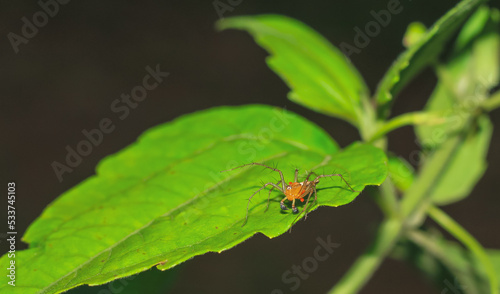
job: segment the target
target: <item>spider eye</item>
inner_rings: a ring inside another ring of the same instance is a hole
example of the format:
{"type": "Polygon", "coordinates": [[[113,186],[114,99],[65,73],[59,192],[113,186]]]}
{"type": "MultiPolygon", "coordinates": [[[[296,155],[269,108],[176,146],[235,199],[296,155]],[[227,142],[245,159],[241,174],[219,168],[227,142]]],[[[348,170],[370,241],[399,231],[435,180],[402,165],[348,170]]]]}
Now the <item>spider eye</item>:
{"type": "Polygon", "coordinates": [[[287,186],[287,188],[285,189],[290,190],[291,188],[291,186],[287,186]]]}

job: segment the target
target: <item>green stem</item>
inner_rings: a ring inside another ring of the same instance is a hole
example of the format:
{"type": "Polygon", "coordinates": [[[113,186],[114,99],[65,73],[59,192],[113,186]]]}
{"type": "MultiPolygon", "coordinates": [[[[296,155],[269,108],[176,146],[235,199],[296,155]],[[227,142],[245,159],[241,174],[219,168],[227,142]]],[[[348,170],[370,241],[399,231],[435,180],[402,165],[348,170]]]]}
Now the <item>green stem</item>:
{"type": "Polygon", "coordinates": [[[388,218],[395,218],[399,217],[399,203],[396,194],[395,188],[393,183],[389,177],[381,184],[380,190],[382,192],[380,193],[381,203],[384,207],[384,212],[388,218]]]}
{"type": "Polygon", "coordinates": [[[423,112],[413,112],[409,113],[406,113],[393,118],[380,126],[367,141],[372,142],[384,136],[388,133],[398,128],[409,125],[423,125],[421,124],[429,125],[433,125],[445,123],[446,119],[437,113],[423,112]]]}
{"type": "Polygon", "coordinates": [[[362,97],[361,101],[361,105],[362,109],[357,109],[356,113],[359,126],[358,127],[360,135],[363,141],[368,141],[368,138],[370,138],[376,129],[379,122],[376,120],[376,116],[374,107],[366,97],[362,97]]]}
{"type": "Polygon", "coordinates": [[[357,293],[368,281],[380,265],[392,248],[397,240],[401,231],[402,223],[396,219],[388,219],[383,222],[379,228],[377,236],[372,245],[365,253],[358,258],[348,271],[329,293],[330,294],[344,294],[357,293]]]}
{"type": "Polygon", "coordinates": [[[409,240],[416,244],[432,255],[438,259],[443,261],[448,267],[452,267],[456,270],[456,266],[453,265],[453,261],[448,258],[446,254],[443,250],[434,239],[426,235],[423,231],[419,230],[412,230],[407,233],[406,236],[409,240]]]}
{"type": "Polygon", "coordinates": [[[477,240],[456,222],[443,211],[436,207],[431,205],[428,209],[429,216],[458,240],[463,243],[482,264],[489,280],[491,294],[498,294],[499,287],[494,268],[485,250],[477,240]]]}
{"type": "Polygon", "coordinates": [[[404,220],[405,219],[411,218],[422,206],[426,204],[428,199],[432,196],[432,190],[436,185],[440,178],[444,173],[444,169],[446,168],[453,157],[463,137],[462,135],[456,135],[442,143],[440,147],[431,155],[429,156],[421,170],[420,174],[404,197],[401,203],[401,214],[404,220]]]}

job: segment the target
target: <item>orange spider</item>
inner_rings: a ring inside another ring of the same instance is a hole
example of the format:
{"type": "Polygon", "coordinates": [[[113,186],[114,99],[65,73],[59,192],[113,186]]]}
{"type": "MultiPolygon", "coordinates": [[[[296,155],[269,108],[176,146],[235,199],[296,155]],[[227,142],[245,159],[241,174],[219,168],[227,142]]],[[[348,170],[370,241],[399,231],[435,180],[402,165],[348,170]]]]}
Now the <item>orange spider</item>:
{"type": "MultiPolygon", "coordinates": [[[[303,209],[302,212],[306,210],[311,196],[314,194],[313,205],[317,198],[317,193],[316,186],[321,178],[337,176],[340,177],[353,192],[357,192],[347,182],[341,174],[318,175],[312,172],[308,174],[305,180],[301,182],[298,181],[298,169],[295,170],[294,182],[291,182],[287,185],[281,170],[270,167],[263,164],[254,162],[236,167],[232,169],[221,171],[222,172],[229,171],[251,165],[259,165],[277,172],[279,173],[281,180],[276,183],[269,182],[265,184],[251,195],[247,204],[247,211],[245,221],[243,225],[245,224],[248,218],[248,213],[250,201],[254,195],[255,195],[267,186],[273,186],[269,191],[267,208],[269,204],[271,192],[275,188],[282,192],[285,196],[280,202],[280,207],[283,211],[288,209],[284,203],[285,200],[292,201],[292,211],[295,215],[299,212],[295,205],[295,202],[298,198],[302,203],[307,196],[307,200],[303,209]],[[310,176],[314,174],[317,177],[313,180],[309,181],[310,176]]],[[[307,218],[307,214],[306,212],[305,218],[307,218]]]]}

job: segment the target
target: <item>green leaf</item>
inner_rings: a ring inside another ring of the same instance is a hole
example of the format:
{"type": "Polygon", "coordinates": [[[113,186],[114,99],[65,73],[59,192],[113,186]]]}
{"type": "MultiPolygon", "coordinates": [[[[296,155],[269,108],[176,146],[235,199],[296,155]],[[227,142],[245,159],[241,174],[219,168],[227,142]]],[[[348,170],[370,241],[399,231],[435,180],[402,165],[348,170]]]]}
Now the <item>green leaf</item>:
{"type": "Polygon", "coordinates": [[[278,74],[287,84],[291,90],[288,96],[290,100],[324,114],[344,119],[356,126],[360,124],[363,114],[363,101],[368,99],[368,89],[359,73],[340,51],[314,30],[297,20],[279,15],[259,15],[228,18],[221,20],[217,23],[217,28],[221,30],[230,28],[248,31],[254,38],[256,42],[270,53],[267,62],[270,68],[278,74]]]}
{"type": "Polygon", "coordinates": [[[406,48],[410,47],[417,43],[424,37],[427,31],[426,27],[423,23],[419,22],[413,22],[408,25],[408,26],[403,38],[403,43],[406,48]]]}
{"type": "Polygon", "coordinates": [[[487,165],[486,157],[492,134],[492,126],[491,122],[487,116],[481,116],[478,120],[477,129],[473,130],[463,141],[455,152],[453,157],[438,181],[436,188],[432,192],[432,198],[434,203],[441,205],[452,203],[463,199],[469,194],[475,185],[483,175],[487,165]]]}
{"type": "Polygon", "coordinates": [[[402,157],[390,156],[388,158],[388,172],[391,179],[395,186],[400,190],[404,192],[410,187],[413,182],[414,178],[414,170],[412,166],[405,160],[402,157]]]}
{"type": "Polygon", "coordinates": [[[487,2],[484,0],[463,0],[451,9],[435,23],[419,41],[402,53],[385,74],[379,85],[375,95],[379,108],[379,115],[386,117],[389,113],[390,106],[395,97],[408,83],[413,77],[419,73],[422,69],[436,61],[436,58],[441,54],[445,47],[445,43],[452,37],[460,27],[481,3],[487,2]]]}
{"type": "Polygon", "coordinates": [[[489,89],[498,82],[498,59],[494,58],[500,51],[498,29],[498,23],[494,18],[495,13],[489,13],[489,9],[482,6],[470,19],[465,25],[458,37],[452,54],[446,64],[439,68],[438,72],[440,80],[426,106],[426,112],[445,112],[448,121],[441,125],[421,125],[416,128],[417,135],[422,145],[429,150],[435,150],[457,133],[466,133],[463,140],[457,148],[451,161],[446,169],[440,176],[439,183],[431,194],[436,204],[446,204],[461,200],[466,197],[486,170],[486,157],[490,140],[492,135],[492,127],[488,117],[484,115],[476,118],[478,111],[488,94],[489,89]],[[497,63],[489,66],[483,59],[488,58],[497,63]]]}
{"type": "Polygon", "coordinates": [[[474,65],[473,70],[474,68],[473,76],[474,75],[478,84],[485,89],[481,90],[484,91],[486,96],[490,89],[498,85],[500,81],[500,11],[492,8],[488,10],[490,13],[483,30],[472,46],[472,52],[474,65]]]}
{"type": "Polygon", "coordinates": [[[456,122],[456,124],[469,124],[466,130],[461,131],[459,134],[447,132],[445,124],[442,129],[434,128],[431,136],[426,138],[427,141],[421,141],[424,145],[435,147],[429,151],[431,158],[435,157],[436,152],[441,152],[445,143],[455,140],[458,135],[459,139],[449,154],[450,158],[445,166],[434,181],[433,189],[429,191],[427,196],[435,203],[439,205],[443,205],[452,203],[461,200],[467,196],[484,173],[487,166],[486,158],[492,134],[492,123],[486,115],[482,115],[477,118],[468,117],[456,122]]]}
{"type": "Polygon", "coordinates": [[[471,44],[477,36],[481,34],[490,16],[490,10],[488,7],[482,6],[470,17],[461,29],[460,32],[455,41],[454,48],[454,52],[459,52],[465,50],[467,46],[471,44]]]}
{"type": "MultiPolygon", "coordinates": [[[[261,167],[248,167],[225,173],[218,172],[244,163],[260,162],[281,168],[287,180],[292,180],[295,167],[300,168],[301,179],[308,170],[318,173],[342,173],[354,190],[361,190],[367,185],[380,185],[386,176],[386,157],[381,150],[370,145],[354,144],[341,152],[336,144],[323,130],[298,115],[274,107],[254,105],[241,107],[220,107],[188,115],[149,130],[133,144],[116,154],[107,157],[98,166],[96,174],[56,199],[29,228],[23,239],[31,245],[27,250],[16,252],[17,286],[9,289],[12,293],[57,293],[84,284],[97,285],[144,271],[155,265],[163,271],[197,255],[227,250],[259,232],[273,238],[287,231],[294,222],[296,215],[280,211],[279,202],[283,195],[275,191],[271,195],[271,206],[265,211],[268,194],[265,190],[253,198],[247,223],[243,226],[249,196],[265,182],[277,182],[277,173],[261,167]]],[[[351,202],[359,193],[351,191],[338,177],[322,180],[318,185],[318,202],[311,206],[311,211],[320,205],[337,206],[351,202]]],[[[9,260],[6,254],[0,261],[0,266],[7,268],[9,260]]],[[[10,287],[3,275],[0,292],[10,287]]]]}
{"type": "Polygon", "coordinates": [[[424,148],[432,150],[438,148],[446,140],[449,135],[457,132],[464,128],[466,123],[471,116],[470,110],[458,105],[454,97],[454,93],[442,82],[438,82],[434,90],[425,107],[425,112],[435,112],[442,113],[442,115],[445,119],[445,122],[439,125],[415,125],[416,134],[419,141],[424,148]]]}

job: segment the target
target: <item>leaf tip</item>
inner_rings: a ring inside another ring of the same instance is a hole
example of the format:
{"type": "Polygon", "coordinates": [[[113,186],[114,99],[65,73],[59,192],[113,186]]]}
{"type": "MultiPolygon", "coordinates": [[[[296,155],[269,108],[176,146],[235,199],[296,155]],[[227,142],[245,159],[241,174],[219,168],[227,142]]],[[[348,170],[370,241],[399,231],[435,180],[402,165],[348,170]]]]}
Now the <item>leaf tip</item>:
{"type": "Polygon", "coordinates": [[[227,25],[225,21],[225,19],[221,19],[219,20],[214,23],[214,27],[217,32],[220,32],[226,29],[227,29],[227,25]]]}

